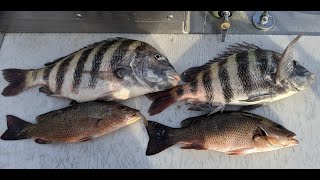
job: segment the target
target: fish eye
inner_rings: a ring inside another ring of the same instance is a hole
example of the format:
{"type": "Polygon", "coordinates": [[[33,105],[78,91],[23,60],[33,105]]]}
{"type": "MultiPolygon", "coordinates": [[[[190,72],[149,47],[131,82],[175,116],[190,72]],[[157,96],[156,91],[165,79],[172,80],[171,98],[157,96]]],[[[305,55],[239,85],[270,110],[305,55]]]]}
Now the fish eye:
{"type": "Polygon", "coordinates": [[[162,56],[163,55],[157,54],[156,53],[154,57],[156,58],[154,59],[160,60],[162,56]]]}
{"type": "Polygon", "coordinates": [[[280,129],[281,129],[283,128],[284,127],[278,124],[275,126],[280,129]]]}
{"type": "Polygon", "coordinates": [[[124,109],[126,107],[123,105],[119,105],[119,109],[124,109]]]}

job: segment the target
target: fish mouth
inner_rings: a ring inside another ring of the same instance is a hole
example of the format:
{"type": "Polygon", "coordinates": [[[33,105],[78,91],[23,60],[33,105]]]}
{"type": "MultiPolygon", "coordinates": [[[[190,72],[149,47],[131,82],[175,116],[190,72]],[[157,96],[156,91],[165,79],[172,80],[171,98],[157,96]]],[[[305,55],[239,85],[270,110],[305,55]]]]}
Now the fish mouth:
{"type": "Polygon", "coordinates": [[[314,74],[310,74],[309,77],[310,80],[314,81],[315,79],[315,75],[314,74]]]}
{"type": "Polygon", "coordinates": [[[299,140],[298,142],[296,135],[294,133],[289,135],[288,134],[288,139],[287,146],[291,146],[298,145],[299,144],[299,140]]]}
{"type": "Polygon", "coordinates": [[[179,75],[178,74],[176,75],[166,75],[166,77],[170,80],[176,85],[178,84],[181,79],[179,75]]]}
{"type": "Polygon", "coordinates": [[[167,75],[168,78],[174,80],[175,80],[175,79],[180,81],[180,76],[178,75],[167,75]]]}
{"type": "Polygon", "coordinates": [[[140,119],[141,118],[140,113],[135,113],[131,115],[130,118],[133,119],[140,119]]]}
{"type": "Polygon", "coordinates": [[[129,123],[130,124],[141,119],[142,119],[145,126],[149,126],[148,125],[147,119],[139,112],[137,112],[135,113],[130,116],[130,120],[129,123]]]}

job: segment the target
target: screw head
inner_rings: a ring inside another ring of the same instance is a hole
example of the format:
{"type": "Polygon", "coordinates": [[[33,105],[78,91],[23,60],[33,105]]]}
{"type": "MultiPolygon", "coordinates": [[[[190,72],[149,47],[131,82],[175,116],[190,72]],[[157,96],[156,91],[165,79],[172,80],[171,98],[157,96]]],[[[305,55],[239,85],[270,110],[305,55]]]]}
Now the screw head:
{"type": "Polygon", "coordinates": [[[167,16],[167,20],[169,20],[169,21],[173,19],[173,14],[172,16],[171,14],[167,16]]]}
{"type": "Polygon", "coordinates": [[[78,13],[74,16],[76,16],[76,19],[81,19],[82,18],[82,14],[78,13]]]}
{"type": "Polygon", "coordinates": [[[230,28],[230,23],[226,22],[225,22],[221,24],[221,29],[225,30],[226,29],[230,28]]]}

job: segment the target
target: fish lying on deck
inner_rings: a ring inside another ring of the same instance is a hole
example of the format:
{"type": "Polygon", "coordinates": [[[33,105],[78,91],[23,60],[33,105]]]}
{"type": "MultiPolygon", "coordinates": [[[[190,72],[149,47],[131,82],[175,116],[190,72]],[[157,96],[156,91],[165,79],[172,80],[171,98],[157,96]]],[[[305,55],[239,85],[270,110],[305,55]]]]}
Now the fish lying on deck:
{"type": "Polygon", "coordinates": [[[223,111],[225,105],[246,106],[250,106],[255,107],[259,105],[288,97],[308,87],[315,79],[313,74],[305,68],[297,61],[293,59],[293,49],[294,45],[302,35],[299,35],[289,44],[282,54],[270,50],[266,50],[252,44],[245,43],[232,46],[222,55],[210,61],[204,65],[187,69],[180,77],[186,84],[178,86],[166,91],[148,94],[147,97],[153,101],[148,111],[151,116],[159,113],[172,104],[177,101],[186,100],[194,105],[190,110],[207,110],[212,114],[219,111],[223,111]]]}
{"type": "Polygon", "coordinates": [[[288,130],[279,124],[272,121],[266,118],[256,115],[250,113],[242,112],[228,111],[230,112],[218,113],[209,116],[205,115],[189,118],[181,122],[181,128],[171,128],[156,122],[148,121],[148,126],[146,127],[149,137],[148,148],[147,146],[146,155],[154,155],[166,149],[175,144],[179,143],[183,145],[180,149],[212,150],[222,152],[231,155],[243,155],[253,153],[269,151],[296,145],[300,142],[294,138],[296,134],[288,130]]]}
{"type": "Polygon", "coordinates": [[[141,119],[145,120],[144,116],[137,110],[115,102],[95,101],[96,102],[74,103],[68,107],[46,113],[37,117],[37,124],[32,124],[12,115],[7,115],[7,124],[8,128],[1,137],[2,140],[16,140],[34,138],[35,142],[40,144],[61,143],[69,143],[86,141],[108,134],[137,121],[141,119]]]}
{"type": "Polygon", "coordinates": [[[153,47],[147,43],[141,41],[123,38],[113,38],[92,44],[66,56],[45,64],[45,67],[38,69],[20,70],[22,69],[7,69],[3,70],[3,77],[10,83],[2,92],[2,96],[14,96],[33,86],[39,85],[43,86],[38,90],[51,96],[68,98],[80,102],[84,102],[96,100],[103,100],[110,101],[123,100],[134,97],[153,92],[162,91],[176,86],[180,80],[179,74],[175,70],[166,57],[153,47]]]}

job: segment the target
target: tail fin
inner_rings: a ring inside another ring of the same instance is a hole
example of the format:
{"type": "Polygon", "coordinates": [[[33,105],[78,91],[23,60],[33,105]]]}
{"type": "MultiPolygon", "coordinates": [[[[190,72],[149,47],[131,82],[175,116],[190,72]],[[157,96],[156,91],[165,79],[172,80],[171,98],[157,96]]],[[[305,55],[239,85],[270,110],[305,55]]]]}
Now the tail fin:
{"type": "Polygon", "coordinates": [[[7,124],[8,128],[5,132],[1,137],[2,140],[13,140],[26,139],[28,138],[26,133],[21,133],[22,130],[29,125],[31,125],[31,123],[25,121],[17,117],[10,115],[8,115],[6,116],[7,120],[7,124]]]}
{"type": "Polygon", "coordinates": [[[177,143],[178,142],[173,141],[172,136],[171,136],[174,129],[158,123],[152,121],[148,121],[148,126],[146,126],[146,127],[149,137],[148,148],[147,146],[146,154],[147,156],[156,154],[160,152],[177,143]]]}
{"type": "Polygon", "coordinates": [[[167,90],[153,93],[149,94],[146,95],[147,98],[153,101],[148,111],[149,115],[155,115],[161,112],[168,107],[174,103],[178,100],[177,97],[182,95],[183,91],[183,89],[181,94],[180,91],[178,90],[180,90],[184,87],[180,86],[177,86],[172,89],[167,90]],[[178,91],[179,93],[177,94],[178,91]]]}
{"type": "Polygon", "coordinates": [[[5,79],[5,80],[9,82],[9,85],[5,88],[1,94],[4,96],[14,96],[21,93],[23,90],[27,88],[26,86],[27,74],[29,71],[30,70],[12,69],[4,69],[3,71],[3,75],[5,79]]]}

